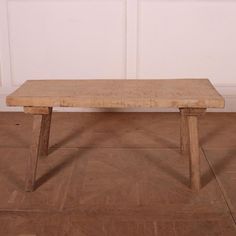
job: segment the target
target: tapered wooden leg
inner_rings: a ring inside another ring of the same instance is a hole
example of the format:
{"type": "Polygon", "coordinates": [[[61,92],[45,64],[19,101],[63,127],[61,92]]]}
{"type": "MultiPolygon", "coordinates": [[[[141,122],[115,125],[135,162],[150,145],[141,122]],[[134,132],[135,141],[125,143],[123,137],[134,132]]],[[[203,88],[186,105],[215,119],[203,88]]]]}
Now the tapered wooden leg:
{"type": "MultiPolygon", "coordinates": [[[[206,109],[204,108],[185,108],[181,109],[181,115],[185,116],[184,120],[181,128],[182,130],[182,134],[184,133],[185,137],[183,139],[181,136],[182,142],[186,145],[186,143],[189,145],[188,150],[189,150],[190,160],[189,164],[190,168],[190,185],[192,190],[197,192],[200,190],[201,186],[200,162],[199,140],[198,131],[198,117],[203,114],[205,113],[206,109]],[[188,137],[188,140],[186,140],[186,137],[188,137]],[[186,128],[186,124],[187,122],[187,126],[186,128]]],[[[186,146],[184,148],[188,148],[186,146]]]]}
{"type": "Polygon", "coordinates": [[[33,191],[35,186],[36,172],[37,168],[37,164],[39,155],[41,152],[46,153],[46,148],[48,147],[50,128],[51,115],[52,109],[47,107],[25,107],[24,109],[25,113],[32,114],[33,116],[33,128],[32,139],[30,149],[30,153],[27,165],[26,174],[25,190],[28,191],[33,191]]]}
{"type": "Polygon", "coordinates": [[[181,108],[180,111],[180,149],[182,153],[187,153],[188,151],[189,146],[188,131],[188,126],[187,117],[184,111],[185,110],[181,108]]]}
{"type": "Polygon", "coordinates": [[[199,191],[201,187],[201,183],[200,178],[201,180],[200,171],[200,158],[199,147],[198,128],[198,117],[196,116],[188,116],[189,137],[189,141],[190,159],[190,178],[191,186],[192,190],[197,191],[199,191]]]}
{"type": "Polygon", "coordinates": [[[43,115],[33,115],[33,131],[32,142],[30,148],[30,154],[27,165],[26,174],[25,191],[32,191],[34,190],[36,174],[38,158],[39,155],[40,141],[42,135],[42,131],[43,115]]]}
{"type": "Polygon", "coordinates": [[[42,156],[47,156],[48,154],[49,144],[50,128],[51,124],[52,108],[49,108],[49,112],[48,114],[44,114],[42,118],[42,133],[40,143],[40,148],[39,155],[42,156]]]}

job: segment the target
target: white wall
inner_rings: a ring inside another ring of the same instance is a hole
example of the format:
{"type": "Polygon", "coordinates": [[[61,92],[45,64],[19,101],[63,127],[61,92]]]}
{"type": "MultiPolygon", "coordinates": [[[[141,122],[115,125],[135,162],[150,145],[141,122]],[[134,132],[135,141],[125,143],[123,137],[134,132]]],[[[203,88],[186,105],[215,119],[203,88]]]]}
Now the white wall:
{"type": "Polygon", "coordinates": [[[5,96],[16,88],[24,81],[28,79],[58,79],[120,78],[142,79],[149,78],[169,78],[208,77],[225,97],[227,102],[226,111],[236,111],[236,0],[222,0],[0,0],[0,110],[10,110],[5,105],[5,96]]]}

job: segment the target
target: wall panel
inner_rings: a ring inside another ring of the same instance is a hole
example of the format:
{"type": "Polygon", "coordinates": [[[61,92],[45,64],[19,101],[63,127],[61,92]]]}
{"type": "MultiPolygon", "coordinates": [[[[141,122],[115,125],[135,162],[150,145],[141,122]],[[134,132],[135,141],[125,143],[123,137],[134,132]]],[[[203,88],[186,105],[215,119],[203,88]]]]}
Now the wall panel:
{"type": "Polygon", "coordinates": [[[83,78],[87,79],[92,78],[125,78],[125,5],[124,1],[112,0],[101,0],[93,1],[89,0],[67,1],[46,1],[24,1],[20,1],[9,1],[8,6],[10,50],[12,73],[12,83],[17,86],[27,79],[68,79],[83,78]]]}
{"type": "Polygon", "coordinates": [[[236,29],[235,25],[236,19],[236,1],[231,0],[99,0],[0,0],[0,110],[11,110],[5,106],[5,96],[15,89],[27,79],[102,79],[119,78],[124,79],[192,77],[209,77],[217,88],[227,99],[226,111],[236,111],[236,29]]]}
{"type": "Polygon", "coordinates": [[[231,84],[236,82],[236,29],[235,25],[236,19],[236,1],[167,1],[139,0],[139,41],[138,48],[139,52],[138,65],[138,78],[146,78],[193,77],[208,77],[216,84],[227,83],[231,84]]]}

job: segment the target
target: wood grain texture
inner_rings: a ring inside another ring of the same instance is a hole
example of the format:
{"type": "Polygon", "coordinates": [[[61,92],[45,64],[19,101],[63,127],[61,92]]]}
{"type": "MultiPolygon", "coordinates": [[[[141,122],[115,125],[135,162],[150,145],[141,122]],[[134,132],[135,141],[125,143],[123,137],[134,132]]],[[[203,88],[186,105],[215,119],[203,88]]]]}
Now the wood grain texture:
{"type": "Polygon", "coordinates": [[[101,216],[87,216],[86,214],[72,213],[45,213],[39,212],[8,212],[4,214],[0,214],[1,226],[0,233],[5,236],[13,236],[11,235],[24,236],[190,236],[200,236],[204,235],[211,236],[235,236],[235,230],[229,217],[216,217],[212,219],[201,219],[194,221],[192,217],[188,220],[161,220],[157,218],[139,220],[135,218],[128,220],[126,218],[101,216]]]}
{"type": "MultiPolygon", "coordinates": [[[[52,115],[56,118],[53,120],[52,131],[50,136],[51,146],[56,148],[63,147],[69,148],[78,147],[116,147],[137,148],[145,146],[151,148],[179,148],[179,132],[180,120],[179,113],[169,112],[171,113],[164,113],[160,112],[156,113],[152,113],[135,112],[127,113],[120,112],[116,113],[112,112],[80,113],[75,112],[71,113],[56,112],[52,115]]],[[[209,113],[199,118],[199,134],[202,148],[234,148],[236,141],[236,127],[235,123],[236,117],[236,113],[209,113]],[[223,136],[227,140],[222,142],[223,136]]],[[[0,147],[28,147],[32,138],[32,117],[27,114],[16,112],[11,113],[7,112],[2,112],[0,118],[1,123],[0,134],[1,140],[0,147]]]]}
{"type": "Polygon", "coordinates": [[[38,115],[36,114],[40,115],[44,114],[48,114],[50,113],[50,109],[52,108],[48,107],[36,107],[24,106],[24,112],[27,114],[33,114],[38,115]]]}
{"type": "Polygon", "coordinates": [[[181,108],[180,111],[180,148],[182,153],[188,153],[189,149],[189,140],[188,125],[187,116],[184,111],[185,110],[181,108]]]}
{"type": "Polygon", "coordinates": [[[6,102],[8,106],[26,106],[61,107],[80,107],[103,108],[153,108],[166,107],[164,108],[175,107],[179,108],[181,107],[224,108],[224,100],[221,95],[217,92],[208,79],[173,79],[171,80],[43,80],[27,81],[18,89],[13,93],[7,97],[6,102]]]}
{"type": "MultiPolygon", "coordinates": [[[[235,221],[236,223],[236,192],[235,188],[236,174],[236,148],[205,148],[204,152],[214,173],[220,187],[223,193],[225,200],[226,200],[235,221]]],[[[225,141],[230,140],[230,137],[225,137],[225,141]]]]}
{"type": "Polygon", "coordinates": [[[23,191],[22,186],[28,150],[24,148],[0,148],[1,162],[0,186],[1,194],[0,209],[8,210],[54,212],[59,210],[63,212],[85,212],[98,215],[119,216],[120,213],[128,219],[132,219],[132,214],[136,215],[137,219],[147,219],[153,216],[159,219],[174,219],[177,214],[179,219],[187,220],[194,214],[200,218],[206,216],[213,218],[219,215],[224,215],[228,213],[224,200],[202,152],[200,154],[202,159],[201,168],[204,175],[203,180],[203,188],[198,195],[190,190],[188,184],[189,175],[188,168],[188,158],[183,158],[177,149],[158,149],[142,148],[61,148],[53,151],[47,158],[43,158],[38,164],[37,181],[37,190],[30,194],[23,191]]]}
{"type": "Polygon", "coordinates": [[[111,236],[117,235],[128,236],[173,236],[200,236],[204,235],[235,236],[236,230],[232,215],[236,215],[235,211],[236,201],[235,186],[236,150],[228,148],[235,143],[236,118],[235,114],[228,114],[210,113],[200,119],[201,127],[200,138],[204,148],[204,152],[200,149],[202,180],[202,190],[197,194],[188,188],[189,173],[188,168],[189,160],[186,155],[181,155],[178,148],[179,138],[179,114],[173,113],[55,113],[52,137],[52,146],[48,158],[42,158],[38,164],[38,168],[36,185],[41,187],[29,194],[23,191],[25,166],[29,152],[27,148],[31,141],[32,117],[21,113],[0,113],[0,133],[1,137],[0,152],[0,235],[9,236],[15,235],[60,236],[72,235],[111,236]],[[217,180],[212,170],[216,173],[217,180]]]}
{"type": "Polygon", "coordinates": [[[47,156],[48,154],[49,144],[50,130],[51,122],[52,112],[52,108],[49,108],[49,112],[48,114],[44,114],[42,118],[42,133],[40,143],[40,150],[39,155],[42,156],[47,156]]]}
{"type": "Polygon", "coordinates": [[[144,236],[153,234],[162,236],[171,235],[175,232],[177,236],[188,235],[202,235],[202,231],[210,235],[234,235],[235,230],[226,205],[216,182],[202,153],[202,160],[201,165],[203,172],[207,177],[204,182],[204,187],[200,194],[196,194],[188,189],[188,158],[182,158],[177,149],[159,149],[139,148],[135,149],[121,148],[63,148],[57,149],[39,163],[38,177],[43,185],[31,194],[25,193],[16,184],[13,180],[21,180],[21,173],[24,173],[24,167],[22,163],[26,156],[27,149],[17,148],[0,148],[0,155],[4,157],[0,159],[1,163],[0,187],[1,191],[0,212],[0,220],[4,226],[0,228],[0,233],[34,233],[38,235],[75,235],[85,233],[85,235],[131,235],[144,236]],[[14,169],[11,167],[13,159],[15,163],[14,169]]]}
{"type": "Polygon", "coordinates": [[[192,190],[197,191],[199,191],[201,187],[201,183],[200,164],[199,143],[198,132],[198,120],[197,116],[188,116],[187,118],[188,122],[189,137],[189,141],[190,161],[190,176],[191,186],[192,190]]]}
{"type": "Polygon", "coordinates": [[[198,192],[200,190],[201,186],[200,164],[199,146],[198,121],[198,117],[203,115],[204,114],[205,114],[206,109],[202,108],[182,108],[184,109],[180,109],[181,117],[181,148],[182,152],[186,152],[186,150],[189,150],[190,160],[190,179],[192,191],[193,190],[198,192]]]}
{"type": "Polygon", "coordinates": [[[25,188],[26,191],[33,191],[34,189],[36,175],[37,165],[39,155],[40,143],[41,138],[42,140],[42,136],[43,132],[42,131],[43,115],[34,115],[33,120],[33,138],[30,147],[30,153],[27,165],[26,173],[25,188]]]}

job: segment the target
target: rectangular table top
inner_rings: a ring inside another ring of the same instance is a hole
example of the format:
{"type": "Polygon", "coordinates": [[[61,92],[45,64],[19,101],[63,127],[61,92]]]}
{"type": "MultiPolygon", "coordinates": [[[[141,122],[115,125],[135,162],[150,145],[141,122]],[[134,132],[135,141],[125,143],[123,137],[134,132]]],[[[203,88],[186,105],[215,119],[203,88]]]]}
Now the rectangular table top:
{"type": "Polygon", "coordinates": [[[95,108],[174,108],[188,107],[195,108],[224,108],[224,99],[215,89],[208,79],[188,79],[146,80],[129,80],[123,79],[121,80],[28,80],[14,92],[5,98],[8,106],[35,106],[58,107],[72,107],[95,108]]]}

